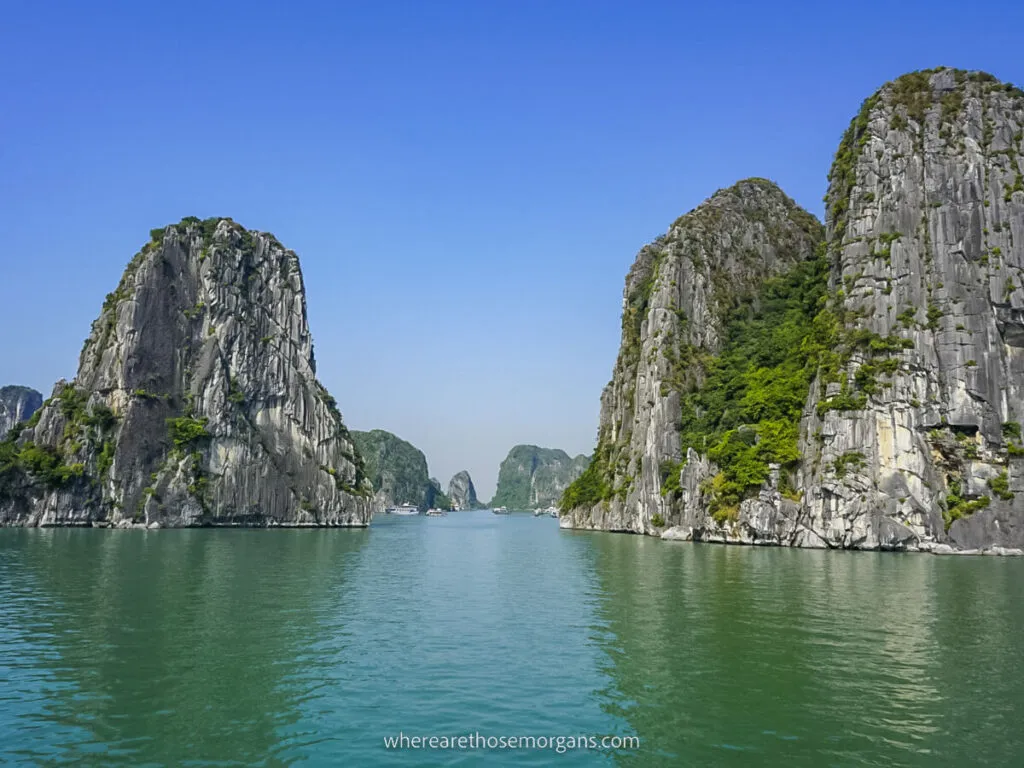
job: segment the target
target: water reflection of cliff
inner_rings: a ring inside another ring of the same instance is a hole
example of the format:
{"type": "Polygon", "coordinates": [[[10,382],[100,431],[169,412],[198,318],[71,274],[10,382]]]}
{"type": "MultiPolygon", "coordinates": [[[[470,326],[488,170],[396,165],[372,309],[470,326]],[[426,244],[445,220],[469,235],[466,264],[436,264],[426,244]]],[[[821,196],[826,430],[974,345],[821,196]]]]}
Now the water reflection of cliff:
{"type": "Polygon", "coordinates": [[[786,550],[664,543],[640,537],[599,535],[592,538],[603,595],[601,614],[609,626],[609,672],[623,701],[606,705],[609,712],[628,721],[644,743],[642,754],[619,756],[623,765],[682,764],[719,765],[936,764],[1012,763],[1024,753],[1021,733],[1008,725],[1024,716],[1024,699],[1015,681],[1024,660],[1024,563],[978,559],[786,550]]]}
{"type": "Polygon", "coordinates": [[[368,537],[363,531],[223,531],[99,532],[68,530],[8,531],[0,582],[21,585],[1,616],[8,625],[4,639],[25,652],[12,663],[10,684],[24,701],[24,720],[6,724],[20,753],[34,760],[62,757],[80,760],[89,754],[103,762],[178,764],[186,760],[246,762],[272,759],[279,745],[278,733],[298,719],[297,708],[307,690],[288,686],[304,652],[317,637],[323,616],[339,621],[331,609],[332,593],[345,586],[346,574],[368,537]],[[54,730],[61,731],[60,747],[54,752],[54,730]]]}

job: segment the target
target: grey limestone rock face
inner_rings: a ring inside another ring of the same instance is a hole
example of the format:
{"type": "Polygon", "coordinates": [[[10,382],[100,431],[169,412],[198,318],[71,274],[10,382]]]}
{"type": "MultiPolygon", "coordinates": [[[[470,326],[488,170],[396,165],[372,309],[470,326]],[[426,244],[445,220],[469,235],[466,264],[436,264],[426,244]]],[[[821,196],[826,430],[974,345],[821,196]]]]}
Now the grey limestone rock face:
{"type": "Polygon", "coordinates": [[[5,437],[13,426],[21,422],[26,421],[41,407],[43,399],[41,393],[29,387],[9,385],[0,388],[0,441],[5,437]]]}
{"type": "MultiPolygon", "coordinates": [[[[849,326],[901,341],[901,349],[890,355],[896,366],[891,376],[880,377],[874,392],[857,385],[857,375],[871,362],[855,354],[840,373],[839,381],[864,407],[820,411],[810,401],[802,430],[804,462],[800,483],[807,490],[803,507],[806,522],[832,546],[882,548],[918,540],[948,541],[957,548],[1019,546],[1024,543],[1022,477],[1020,422],[1024,419],[1024,195],[1022,149],[1024,94],[983,74],[941,70],[902,77],[867,100],[844,141],[830,175],[827,219],[833,286],[844,289],[840,299],[849,326]],[[836,477],[835,461],[852,452],[863,454],[863,462],[843,478],[836,477]]],[[[812,387],[812,400],[820,395],[820,387],[812,387]]]]}
{"type": "Polygon", "coordinates": [[[311,526],[365,526],[375,507],[362,464],[333,399],[317,379],[298,257],[267,233],[248,231],[229,219],[189,219],[152,233],[152,239],[131,261],[115,291],[109,294],[81,352],[77,376],[72,383],[61,381],[17,441],[18,460],[0,470],[0,525],[311,526]]]}
{"type": "Polygon", "coordinates": [[[463,511],[477,509],[481,506],[477,496],[474,484],[468,471],[463,470],[455,474],[451,479],[448,485],[448,496],[455,510],[463,511]]]}
{"type": "MultiPolygon", "coordinates": [[[[739,290],[746,276],[734,267],[742,250],[737,244],[758,237],[757,217],[734,202],[735,216],[714,223],[717,241],[687,222],[716,198],[679,221],[664,239],[641,251],[626,281],[621,355],[603,397],[598,456],[606,455],[603,475],[614,493],[599,505],[578,506],[563,513],[562,526],[655,533],[671,528],[669,537],[816,547],[929,550],[938,544],[958,550],[1017,549],[1024,544],[1024,279],[1024,93],[984,74],[942,69],[899,77],[868,98],[844,137],[829,177],[826,225],[830,304],[838,323],[834,368],[822,367],[810,387],[799,428],[799,458],[790,476],[797,494],[780,494],[773,479],[750,491],[730,520],[716,521],[708,515],[707,490],[718,470],[703,454],[680,455],[677,396],[700,377],[700,366],[688,366],[689,381],[670,381],[674,362],[656,336],[670,333],[714,354],[719,333],[709,270],[682,254],[709,251],[739,290]],[[665,461],[681,463],[677,492],[664,497],[658,469],[665,461]],[[654,283],[640,316],[632,316],[638,286],[649,283],[653,271],[654,283]]],[[[762,234],[757,270],[771,275],[784,252],[762,234]]],[[[792,221],[783,205],[763,213],[777,230],[792,221]]],[[[812,247],[813,233],[808,227],[802,248],[812,247]]]]}

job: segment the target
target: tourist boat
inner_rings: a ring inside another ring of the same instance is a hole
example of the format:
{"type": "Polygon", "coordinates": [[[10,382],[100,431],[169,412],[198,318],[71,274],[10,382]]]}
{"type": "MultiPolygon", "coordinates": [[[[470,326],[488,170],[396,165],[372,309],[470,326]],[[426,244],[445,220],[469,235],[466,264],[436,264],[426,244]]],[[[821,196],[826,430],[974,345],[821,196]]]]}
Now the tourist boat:
{"type": "Polygon", "coordinates": [[[538,517],[544,515],[547,511],[548,510],[543,510],[538,508],[534,510],[533,516],[538,517]]]}
{"type": "Polygon", "coordinates": [[[444,516],[448,513],[444,510],[435,508],[427,509],[426,516],[444,516]]]}
{"type": "Polygon", "coordinates": [[[386,514],[403,515],[407,516],[420,514],[418,507],[409,503],[408,503],[385,509],[386,514]]]}
{"type": "Polygon", "coordinates": [[[495,514],[503,515],[505,514],[509,514],[507,507],[501,506],[502,507],[497,507],[491,510],[495,514]]]}

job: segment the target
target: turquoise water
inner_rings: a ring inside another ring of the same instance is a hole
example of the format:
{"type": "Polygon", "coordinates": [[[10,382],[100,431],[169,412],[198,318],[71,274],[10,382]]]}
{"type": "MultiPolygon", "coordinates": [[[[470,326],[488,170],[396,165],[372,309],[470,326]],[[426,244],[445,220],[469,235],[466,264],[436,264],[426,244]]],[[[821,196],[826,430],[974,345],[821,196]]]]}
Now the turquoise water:
{"type": "Polygon", "coordinates": [[[72,761],[96,764],[521,765],[1024,765],[1024,560],[778,550],[668,543],[632,536],[564,532],[553,519],[477,512],[438,518],[380,518],[367,530],[170,530],[166,531],[0,530],[0,764],[72,761]],[[387,750],[383,740],[401,733],[412,736],[637,736],[639,750],[387,750]]]}

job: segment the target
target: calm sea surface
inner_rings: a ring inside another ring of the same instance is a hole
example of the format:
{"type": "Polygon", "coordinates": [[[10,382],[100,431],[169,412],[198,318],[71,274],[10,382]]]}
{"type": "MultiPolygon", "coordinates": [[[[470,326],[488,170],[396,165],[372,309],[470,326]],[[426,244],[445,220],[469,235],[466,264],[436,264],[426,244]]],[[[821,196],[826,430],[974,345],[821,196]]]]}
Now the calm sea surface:
{"type": "Polygon", "coordinates": [[[1024,765],[1024,558],[980,558],[781,550],[669,543],[634,536],[561,532],[554,519],[475,512],[439,518],[378,518],[369,530],[166,530],[162,531],[0,530],[0,763],[170,764],[449,765],[1024,765]],[[386,750],[383,739],[401,733],[412,736],[638,736],[640,750],[386,750]]]}

